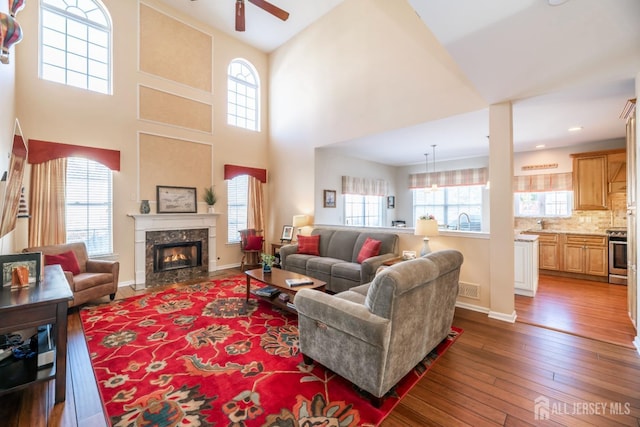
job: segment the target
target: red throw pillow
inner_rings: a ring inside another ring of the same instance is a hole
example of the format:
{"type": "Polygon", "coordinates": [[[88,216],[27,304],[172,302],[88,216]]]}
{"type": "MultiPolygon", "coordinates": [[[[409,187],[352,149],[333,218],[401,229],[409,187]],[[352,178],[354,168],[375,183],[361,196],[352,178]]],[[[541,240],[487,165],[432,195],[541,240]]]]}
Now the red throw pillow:
{"type": "Polygon", "coordinates": [[[302,254],[306,254],[320,256],[319,249],[319,245],[320,235],[306,236],[298,235],[298,246],[297,253],[302,254]]]}
{"type": "Polygon", "coordinates": [[[45,265],[53,265],[57,264],[60,265],[63,271],[68,271],[75,275],[80,274],[80,268],[77,257],[73,251],[69,249],[69,251],[63,253],[52,255],[45,254],[45,265]]]}
{"type": "Polygon", "coordinates": [[[381,244],[383,242],[367,237],[358,255],[357,260],[358,263],[361,263],[368,258],[379,255],[381,244]]]}
{"type": "Polygon", "coordinates": [[[262,248],[262,243],[263,239],[261,236],[257,236],[253,235],[255,236],[248,236],[247,239],[247,243],[245,249],[246,250],[261,250],[262,248]]]}

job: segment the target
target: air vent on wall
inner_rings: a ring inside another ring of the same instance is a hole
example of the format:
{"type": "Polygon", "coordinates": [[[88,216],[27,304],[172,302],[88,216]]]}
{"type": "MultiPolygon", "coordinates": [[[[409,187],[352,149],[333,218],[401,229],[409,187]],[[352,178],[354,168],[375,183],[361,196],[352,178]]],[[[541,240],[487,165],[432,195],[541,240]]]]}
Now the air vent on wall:
{"type": "Polygon", "coordinates": [[[458,295],[464,297],[475,299],[480,299],[480,285],[476,284],[459,281],[459,290],[458,295]]]}

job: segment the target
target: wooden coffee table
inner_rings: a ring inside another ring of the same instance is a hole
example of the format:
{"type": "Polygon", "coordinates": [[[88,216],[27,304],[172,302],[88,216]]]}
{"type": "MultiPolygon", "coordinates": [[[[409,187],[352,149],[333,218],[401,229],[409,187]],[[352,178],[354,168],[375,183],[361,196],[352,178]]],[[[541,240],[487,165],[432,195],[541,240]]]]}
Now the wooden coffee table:
{"type": "MultiPolygon", "coordinates": [[[[271,273],[264,273],[262,268],[248,270],[244,272],[247,278],[246,285],[246,297],[248,302],[251,294],[250,290],[251,279],[256,280],[279,289],[281,293],[285,293],[289,295],[289,299],[291,303],[297,291],[301,289],[314,289],[320,291],[325,291],[326,282],[296,273],[276,268],[273,268],[271,273]],[[312,284],[290,287],[285,282],[286,279],[297,279],[304,278],[312,280],[312,284]]],[[[277,296],[271,297],[264,297],[254,294],[255,297],[268,301],[278,307],[293,313],[298,313],[295,309],[287,305],[287,303],[280,300],[277,296]]]]}

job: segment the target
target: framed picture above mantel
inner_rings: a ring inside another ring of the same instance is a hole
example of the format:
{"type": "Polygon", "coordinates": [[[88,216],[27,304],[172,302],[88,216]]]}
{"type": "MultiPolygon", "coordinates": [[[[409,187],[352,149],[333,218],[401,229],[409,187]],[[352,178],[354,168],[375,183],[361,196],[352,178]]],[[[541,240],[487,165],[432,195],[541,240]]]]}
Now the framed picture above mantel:
{"type": "Polygon", "coordinates": [[[157,213],[197,213],[197,201],[196,188],[194,187],[157,186],[156,198],[157,202],[157,213]]]}

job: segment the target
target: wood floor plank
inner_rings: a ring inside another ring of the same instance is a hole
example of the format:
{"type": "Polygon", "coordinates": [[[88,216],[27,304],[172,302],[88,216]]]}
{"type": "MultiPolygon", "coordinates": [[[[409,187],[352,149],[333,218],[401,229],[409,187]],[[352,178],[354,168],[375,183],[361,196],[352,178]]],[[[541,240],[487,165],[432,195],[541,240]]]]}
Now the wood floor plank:
{"type": "MultiPolygon", "coordinates": [[[[385,427],[407,426],[498,425],[517,427],[539,425],[534,413],[535,397],[545,395],[551,403],[630,402],[629,413],[611,413],[596,415],[554,414],[543,425],[556,426],[602,425],[627,425],[640,426],[640,359],[637,350],[628,345],[588,338],[587,324],[606,324],[607,329],[624,323],[615,309],[589,307],[580,297],[596,298],[600,291],[603,303],[615,305],[623,298],[621,288],[608,288],[606,284],[591,286],[553,278],[549,283],[578,291],[554,299],[550,290],[530,299],[526,307],[517,308],[518,318],[536,315],[535,310],[555,311],[561,303],[560,313],[573,319],[569,324],[577,329],[565,333],[551,326],[539,327],[527,322],[507,323],[488,318],[486,314],[457,308],[453,324],[465,330],[453,346],[449,349],[381,424],[385,427]],[[607,316],[617,317],[609,323],[607,316]],[[552,301],[545,309],[545,301],[552,301]]],[[[3,396],[0,408],[0,425],[17,427],[39,425],[66,427],[107,425],[77,311],[69,313],[68,336],[67,401],[53,406],[53,381],[3,396]]],[[[147,292],[125,287],[118,290],[116,298],[120,299],[147,292]]],[[[229,277],[240,273],[236,268],[215,273],[217,277],[229,277]]],[[[152,288],[153,291],[182,285],[177,284],[152,288]]],[[[622,334],[623,339],[634,334],[627,329],[622,334]]],[[[99,301],[108,303],[108,297],[99,301]]]]}

